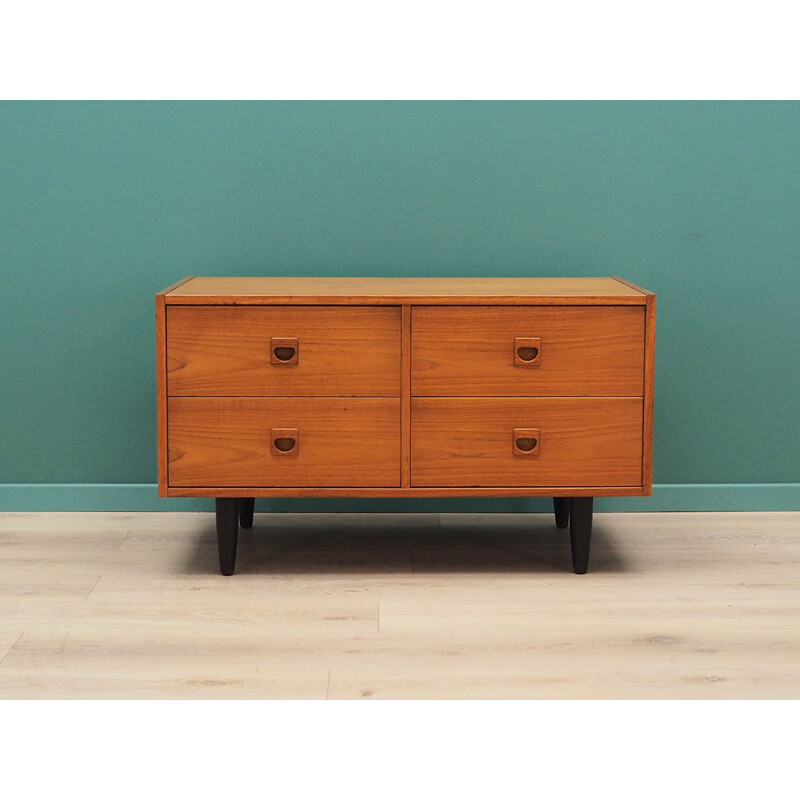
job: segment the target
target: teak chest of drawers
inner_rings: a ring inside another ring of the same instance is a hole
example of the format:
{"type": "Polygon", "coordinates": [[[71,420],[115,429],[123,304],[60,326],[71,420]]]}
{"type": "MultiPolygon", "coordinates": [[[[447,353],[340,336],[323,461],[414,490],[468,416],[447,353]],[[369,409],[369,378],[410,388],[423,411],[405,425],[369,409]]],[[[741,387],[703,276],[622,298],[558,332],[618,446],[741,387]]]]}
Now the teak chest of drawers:
{"type": "Polygon", "coordinates": [[[271,496],[434,497],[501,496],[553,496],[557,526],[570,528],[574,572],[585,573],[588,565],[593,496],[651,495],[655,313],[655,295],[617,278],[189,278],[156,295],[158,403],[159,496],[215,498],[221,573],[234,573],[238,528],[252,525],[254,498],[271,496]]]}

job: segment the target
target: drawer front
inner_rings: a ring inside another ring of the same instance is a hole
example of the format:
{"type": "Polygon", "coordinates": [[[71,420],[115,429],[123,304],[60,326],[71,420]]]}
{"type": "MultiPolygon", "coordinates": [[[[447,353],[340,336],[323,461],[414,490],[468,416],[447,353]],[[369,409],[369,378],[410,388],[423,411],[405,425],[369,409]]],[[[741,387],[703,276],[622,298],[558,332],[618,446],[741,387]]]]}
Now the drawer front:
{"type": "Polygon", "coordinates": [[[400,486],[400,399],[358,398],[222,398],[189,397],[168,399],[168,469],[170,487],[395,487],[400,486]]]}
{"type": "Polygon", "coordinates": [[[401,367],[401,313],[399,307],[255,306],[246,307],[172,306],[167,308],[167,345],[168,395],[176,396],[399,396],[401,367]]]}
{"type": "Polygon", "coordinates": [[[545,307],[439,307],[414,307],[412,314],[412,394],[419,396],[643,396],[645,307],[571,307],[567,306],[545,307]]]}
{"type": "Polygon", "coordinates": [[[641,398],[510,399],[506,398],[414,398],[412,402],[411,483],[413,487],[640,486],[642,478],[642,426],[643,402],[641,398]]]}

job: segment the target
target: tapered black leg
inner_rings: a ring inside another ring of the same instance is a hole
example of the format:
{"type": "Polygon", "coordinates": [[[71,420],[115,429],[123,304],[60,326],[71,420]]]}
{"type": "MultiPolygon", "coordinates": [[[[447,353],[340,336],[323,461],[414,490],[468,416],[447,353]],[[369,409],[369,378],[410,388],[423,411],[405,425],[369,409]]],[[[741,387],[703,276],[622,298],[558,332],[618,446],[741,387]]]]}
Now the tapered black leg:
{"type": "Polygon", "coordinates": [[[222,575],[230,575],[234,573],[239,524],[238,513],[239,502],[237,498],[216,498],[216,526],[218,543],[220,570],[222,575]]]}
{"type": "Polygon", "coordinates": [[[556,526],[561,529],[563,529],[567,527],[569,523],[570,509],[570,498],[565,498],[553,497],[555,516],[556,526]]]}
{"type": "Polygon", "coordinates": [[[573,567],[575,574],[583,574],[587,572],[589,556],[592,525],[593,507],[593,497],[571,497],[570,502],[570,533],[573,567]]]}
{"type": "Polygon", "coordinates": [[[239,498],[239,524],[242,529],[250,529],[253,523],[254,505],[254,498],[239,498]]]}

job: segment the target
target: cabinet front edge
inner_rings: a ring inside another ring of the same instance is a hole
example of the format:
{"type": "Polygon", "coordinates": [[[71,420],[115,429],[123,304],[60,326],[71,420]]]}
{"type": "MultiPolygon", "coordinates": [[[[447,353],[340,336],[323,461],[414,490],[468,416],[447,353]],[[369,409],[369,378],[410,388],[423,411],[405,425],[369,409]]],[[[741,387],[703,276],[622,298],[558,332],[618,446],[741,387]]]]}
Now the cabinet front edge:
{"type": "Polygon", "coordinates": [[[476,497],[519,497],[600,496],[649,496],[652,492],[641,486],[581,487],[569,486],[545,487],[421,487],[409,488],[301,487],[297,488],[233,487],[167,487],[165,491],[159,491],[160,497],[325,497],[354,498],[371,497],[375,498],[476,497]]]}

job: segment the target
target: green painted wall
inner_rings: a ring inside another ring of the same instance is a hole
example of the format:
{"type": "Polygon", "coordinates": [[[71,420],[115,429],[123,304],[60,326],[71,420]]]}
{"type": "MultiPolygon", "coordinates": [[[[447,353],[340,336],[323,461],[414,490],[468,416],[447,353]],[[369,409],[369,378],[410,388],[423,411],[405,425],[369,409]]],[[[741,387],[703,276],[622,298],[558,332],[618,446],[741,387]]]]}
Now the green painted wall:
{"type": "Polygon", "coordinates": [[[0,102],[0,449],[0,484],[153,484],[156,474],[153,294],[184,275],[621,275],[658,293],[655,453],[654,480],[659,484],[799,483],[800,309],[800,102],[371,102],[30,103],[0,102]]]}

